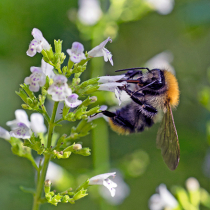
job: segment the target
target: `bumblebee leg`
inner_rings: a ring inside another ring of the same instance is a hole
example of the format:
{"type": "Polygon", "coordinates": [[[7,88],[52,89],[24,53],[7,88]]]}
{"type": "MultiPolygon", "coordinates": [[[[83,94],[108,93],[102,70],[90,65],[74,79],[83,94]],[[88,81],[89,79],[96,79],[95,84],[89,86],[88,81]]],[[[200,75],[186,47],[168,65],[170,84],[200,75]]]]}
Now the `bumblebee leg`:
{"type": "Polygon", "coordinates": [[[131,131],[129,132],[133,132],[134,131],[134,127],[129,121],[124,118],[120,116],[120,113],[118,109],[116,113],[115,113],[107,111],[102,111],[102,113],[106,116],[111,118],[111,120],[114,124],[123,128],[127,128],[131,131]]]}
{"type": "Polygon", "coordinates": [[[135,92],[133,92],[130,90],[126,88],[128,87],[124,87],[123,90],[127,91],[126,92],[131,98],[134,102],[140,105],[139,107],[140,111],[141,112],[147,116],[150,117],[151,117],[158,113],[157,109],[156,109],[152,106],[141,101],[138,97],[143,96],[144,96],[144,94],[135,92]]]}

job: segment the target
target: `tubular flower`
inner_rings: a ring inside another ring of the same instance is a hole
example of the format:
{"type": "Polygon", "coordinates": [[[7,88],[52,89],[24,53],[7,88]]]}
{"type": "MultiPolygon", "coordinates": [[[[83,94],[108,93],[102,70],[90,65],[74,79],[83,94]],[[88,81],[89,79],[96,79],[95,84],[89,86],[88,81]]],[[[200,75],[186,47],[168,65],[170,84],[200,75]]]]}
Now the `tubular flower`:
{"type": "Polygon", "coordinates": [[[72,94],[72,92],[70,88],[68,87],[67,82],[67,78],[65,76],[61,75],[57,75],[54,77],[54,81],[53,84],[49,87],[48,92],[48,94],[52,95],[52,100],[57,101],[64,101],[66,98],[67,97],[72,94]]]}
{"type": "Polygon", "coordinates": [[[114,173],[107,173],[98,175],[93,177],[89,179],[89,185],[104,185],[110,192],[112,197],[116,196],[115,195],[116,190],[115,189],[117,186],[117,184],[109,179],[108,177],[112,176],[113,177],[115,176],[116,172],[112,172],[114,173]]]}
{"type": "Polygon", "coordinates": [[[23,123],[18,123],[17,126],[18,126],[15,130],[11,131],[10,132],[10,136],[12,137],[26,139],[30,138],[31,134],[30,129],[23,123]]]}
{"type": "Polygon", "coordinates": [[[98,90],[110,91],[115,93],[115,97],[116,97],[119,103],[119,107],[120,106],[122,102],[121,101],[121,90],[117,87],[124,86],[127,84],[126,81],[120,82],[115,82],[122,79],[125,75],[123,74],[124,75],[110,76],[105,76],[99,77],[99,81],[97,82],[102,83],[104,84],[100,84],[98,90]]]}
{"type": "Polygon", "coordinates": [[[46,82],[46,76],[41,69],[42,68],[36,67],[31,67],[30,70],[32,73],[29,77],[26,77],[24,81],[26,83],[24,84],[29,84],[29,89],[34,92],[38,92],[40,87],[44,86],[46,82]]]}
{"type": "Polygon", "coordinates": [[[33,57],[36,53],[36,52],[40,53],[43,49],[45,50],[49,50],[50,48],[50,46],[46,39],[43,37],[42,33],[39,29],[35,28],[32,31],[32,35],[34,38],[31,42],[29,46],[29,48],[26,53],[28,56],[33,57]]]}
{"type": "Polygon", "coordinates": [[[104,57],[104,61],[107,62],[109,60],[112,66],[113,66],[113,64],[112,55],[110,51],[105,48],[105,46],[109,41],[112,42],[112,39],[109,37],[99,45],[95,47],[91,50],[88,53],[88,57],[102,57],[102,56],[104,57]]]}
{"type": "Polygon", "coordinates": [[[44,123],[44,119],[42,115],[39,113],[33,113],[30,118],[31,119],[31,123],[28,119],[28,116],[26,112],[23,110],[19,109],[15,111],[15,113],[16,119],[12,121],[8,121],[6,124],[6,125],[11,127],[11,130],[14,130],[18,128],[18,124],[21,123],[25,124],[27,127],[31,128],[34,133],[42,133],[46,132],[46,127],[44,123]]]}
{"type": "Polygon", "coordinates": [[[78,100],[78,95],[76,94],[71,94],[71,95],[66,97],[65,102],[66,105],[71,108],[74,108],[80,105],[82,102],[81,100],[78,100]]]}
{"type": "Polygon", "coordinates": [[[73,42],[72,47],[71,49],[67,49],[67,53],[69,54],[70,58],[71,61],[75,63],[79,63],[81,60],[86,59],[86,57],[84,53],[83,54],[84,48],[84,47],[81,43],[77,42],[73,42]]]}
{"type": "Polygon", "coordinates": [[[15,115],[16,119],[11,121],[6,122],[6,125],[10,127],[12,131],[13,130],[16,129],[18,127],[18,123],[23,123],[27,126],[29,127],[30,126],[30,122],[29,122],[27,113],[23,110],[22,109],[18,109],[15,111],[15,115]]]}

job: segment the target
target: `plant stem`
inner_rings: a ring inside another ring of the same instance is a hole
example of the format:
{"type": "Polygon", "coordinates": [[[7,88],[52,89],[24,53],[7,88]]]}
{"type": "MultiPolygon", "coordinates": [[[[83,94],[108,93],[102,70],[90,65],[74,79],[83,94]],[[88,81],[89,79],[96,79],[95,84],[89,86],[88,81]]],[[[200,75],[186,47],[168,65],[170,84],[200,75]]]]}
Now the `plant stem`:
{"type": "MultiPolygon", "coordinates": [[[[110,168],[109,157],[109,146],[108,131],[108,127],[106,122],[102,119],[97,119],[97,128],[92,130],[93,153],[92,158],[93,156],[93,162],[94,168],[97,172],[98,173],[104,173],[104,170],[108,172],[110,168]]],[[[104,62],[101,61],[103,60],[92,59],[91,62],[91,78],[104,75],[104,62]]],[[[92,40],[92,47],[96,46],[96,45],[102,41],[100,36],[98,39],[92,40]]]]}
{"type": "MultiPolygon", "coordinates": [[[[34,201],[32,210],[39,210],[40,205],[41,203],[41,199],[43,188],[44,183],[48,166],[51,158],[51,154],[45,154],[44,157],[44,161],[42,167],[40,177],[39,175],[36,177],[39,177],[37,184],[36,192],[34,196],[34,201]]],[[[55,125],[54,123],[57,109],[59,102],[55,102],[50,122],[49,121],[48,132],[48,137],[47,148],[50,148],[51,146],[51,144],[53,132],[55,125]]]]}

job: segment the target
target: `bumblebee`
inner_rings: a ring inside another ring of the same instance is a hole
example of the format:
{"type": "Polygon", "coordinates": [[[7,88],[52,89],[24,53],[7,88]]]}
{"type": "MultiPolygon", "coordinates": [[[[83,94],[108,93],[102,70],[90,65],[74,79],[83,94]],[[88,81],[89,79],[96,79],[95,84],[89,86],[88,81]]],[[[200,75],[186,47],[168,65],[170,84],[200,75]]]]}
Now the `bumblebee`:
{"type": "Polygon", "coordinates": [[[134,88],[132,89],[128,87],[132,85],[126,85],[118,88],[125,91],[131,98],[131,103],[120,109],[115,112],[103,111],[101,112],[109,118],[109,124],[113,130],[120,134],[127,134],[144,131],[145,128],[150,127],[154,124],[154,121],[158,111],[163,110],[164,114],[162,121],[158,130],[156,142],[158,148],[160,148],[164,160],[167,165],[171,170],[175,170],[179,162],[180,156],[180,150],[177,132],[175,125],[173,116],[172,112],[172,108],[174,108],[178,105],[179,101],[179,92],[178,83],[176,77],[170,72],[166,70],[143,68],[138,68],[118,70],[119,71],[128,71],[125,75],[125,79],[120,80],[116,82],[120,82],[125,81],[129,84],[133,84],[134,88]],[[141,69],[147,69],[147,73],[143,73],[141,69]]]}

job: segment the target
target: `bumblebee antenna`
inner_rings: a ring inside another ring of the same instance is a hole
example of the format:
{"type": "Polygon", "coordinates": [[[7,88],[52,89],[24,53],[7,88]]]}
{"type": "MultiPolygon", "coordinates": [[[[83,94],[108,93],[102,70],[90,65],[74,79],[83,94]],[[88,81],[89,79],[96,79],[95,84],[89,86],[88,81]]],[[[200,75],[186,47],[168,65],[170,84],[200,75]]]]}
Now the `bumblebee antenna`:
{"type": "Polygon", "coordinates": [[[151,71],[149,68],[145,67],[138,67],[136,68],[132,68],[124,69],[116,70],[115,72],[125,71],[129,70],[133,70],[146,69],[148,72],[151,71]]]}

